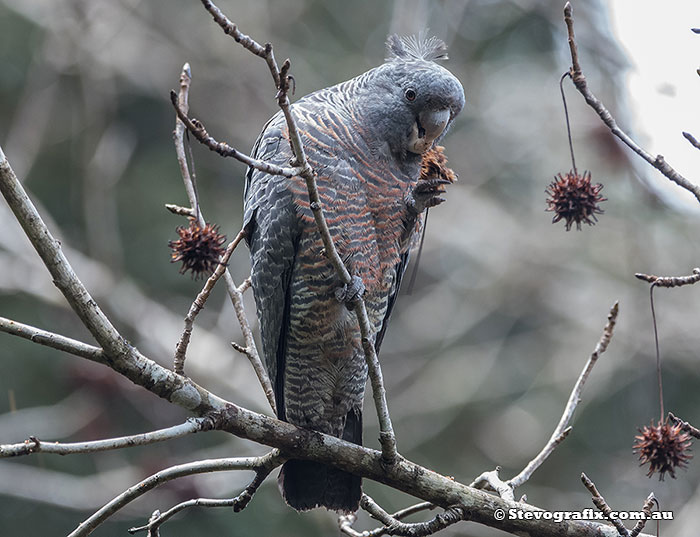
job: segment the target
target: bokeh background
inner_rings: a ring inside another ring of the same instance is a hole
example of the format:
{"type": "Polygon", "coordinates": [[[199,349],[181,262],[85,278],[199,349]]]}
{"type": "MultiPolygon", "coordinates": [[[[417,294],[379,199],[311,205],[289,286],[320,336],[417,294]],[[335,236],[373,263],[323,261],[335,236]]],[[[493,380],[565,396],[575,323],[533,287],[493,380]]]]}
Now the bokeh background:
{"type": "MultiPolygon", "coordinates": [[[[592,504],[578,477],[585,471],[615,509],[638,509],[651,490],[677,520],[661,529],[666,535],[694,535],[700,509],[700,460],[663,482],[646,477],[632,450],[635,433],[659,414],[648,289],[633,273],[688,274],[698,263],[698,212],[682,208],[675,193],[657,194],[666,180],[619,145],[569,84],[567,88],[578,167],[605,184],[605,212],[596,226],[567,232],[546,213],[544,190],[555,174],[571,169],[558,79],[570,65],[560,0],[385,1],[221,0],[218,5],[254,39],[274,42],[277,59],[291,58],[297,97],[356,75],[382,62],[387,33],[414,33],[426,27],[449,43],[451,60],[446,64],[464,83],[468,104],[444,143],[459,182],[449,190],[449,201],[431,212],[425,245],[413,292],[400,298],[381,356],[400,451],[410,459],[467,483],[480,473],[501,464],[503,478],[513,477],[539,451],[555,426],[577,376],[598,339],[610,306],[619,300],[621,311],[613,342],[592,373],[573,421],[574,431],[518,493],[546,509],[581,509],[592,504]]],[[[191,110],[215,136],[247,152],[276,105],[266,65],[225,36],[195,0],[0,0],[0,145],[95,298],[132,343],[161,364],[170,364],[187,309],[201,286],[170,264],[167,244],[184,220],[165,211],[164,203],[187,203],[171,140],[174,118],[168,97],[186,60],[192,65],[191,110]]],[[[32,434],[44,440],[76,441],[136,433],[180,423],[187,415],[100,366],[0,334],[0,443],[20,442],[32,434]]],[[[95,455],[61,457],[42,455],[0,462],[0,524],[5,535],[64,535],[113,496],[160,468],[196,459],[264,453],[263,447],[218,432],[157,445],[95,455]]],[[[62,299],[4,203],[0,203],[0,315],[90,342],[90,338],[62,299]]],[[[196,324],[186,369],[197,382],[250,409],[267,412],[265,399],[246,360],[228,345],[242,337],[222,288],[217,289],[196,324]]],[[[699,423],[698,327],[700,287],[656,292],[666,409],[699,423]]],[[[300,515],[285,507],[271,478],[244,512],[192,510],[165,525],[163,535],[337,535],[335,516],[322,510],[300,515]]],[[[579,51],[589,84],[625,127],[635,123],[624,78],[630,64],[613,35],[608,2],[592,1],[574,4],[579,51]]],[[[203,213],[232,238],[240,227],[244,166],[193,146],[203,213]]],[[[239,492],[251,475],[233,472],[174,481],[137,501],[98,530],[95,535],[125,535],[126,528],[144,523],[152,511],[196,496],[231,497],[239,492]]],[[[368,482],[365,489],[389,511],[410,505],[412,498],[368,482]]],[[[465,522],[446,531],[444,535],[495,536],[500,532],[465,522]]],[[[250,271],[246,250],[236,251],[230,267],[239,282],[250,271]]],[[[371,405],[366,405],[366,444],[376,447],[377,428],[371,405]]],[[[668,57],[687,57],[692,72],[699,58],[688,50],[666,50],[668,57]]],[[[669,21],[679,33],[700,22],[680,18],[669,21]]],[[[361,516],[359,530],[375,526],[361,516]]],[[[688,110],[688,122],[697,120],[697,110],[688,110]]]]}

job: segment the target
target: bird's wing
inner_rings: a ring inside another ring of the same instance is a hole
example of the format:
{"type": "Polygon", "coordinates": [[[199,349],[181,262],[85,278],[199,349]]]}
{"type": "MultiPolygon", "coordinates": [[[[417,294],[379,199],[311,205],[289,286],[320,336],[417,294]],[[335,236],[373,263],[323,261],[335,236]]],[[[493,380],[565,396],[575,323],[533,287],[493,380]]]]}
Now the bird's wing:
{"type": "MultiPolygon", "coordinates": [[[[280,176],[275,176],[250,168],[247,174],[244,214],[244,224],[247,230],[252,264],[252,281],[261,329],[263,352],[269,376],[275,390],[278,416],[284,420],[283,379],[286,338],[289,323],[287,319],[290,301],[289,284],[296,257],[300,230],[292,193],[288,190],[288,180],[280,176]]],[[[275,118],[268,123],[254,146],[253,155],[257,159],[278,163],[288,160],[290,155],[289,147],[275,118]]]]}

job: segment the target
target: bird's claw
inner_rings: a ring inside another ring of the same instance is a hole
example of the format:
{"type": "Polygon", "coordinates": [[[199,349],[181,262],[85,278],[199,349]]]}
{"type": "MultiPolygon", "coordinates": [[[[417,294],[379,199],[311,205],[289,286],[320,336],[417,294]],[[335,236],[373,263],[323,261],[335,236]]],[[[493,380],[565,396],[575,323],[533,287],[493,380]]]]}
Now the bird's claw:
{"type": "Polygon", "coordinates": [[[446,200],[439,195],[446,193],[443,185],[450,184],[450,181],[443,179],[428,179],[419,181],[408,197],[407,204],[409,208],[417,214],[421,213],[426,209],[439,205],[446,200]]]}
{"type": "Polygon", "coordinates": [[[353,275],[350,284],[344,284],[335,290],[335,297],[339,302],[344,303],[349,306],[351,304],[365,293],[365,286],[362,280],[359,276],[353,275]]]}

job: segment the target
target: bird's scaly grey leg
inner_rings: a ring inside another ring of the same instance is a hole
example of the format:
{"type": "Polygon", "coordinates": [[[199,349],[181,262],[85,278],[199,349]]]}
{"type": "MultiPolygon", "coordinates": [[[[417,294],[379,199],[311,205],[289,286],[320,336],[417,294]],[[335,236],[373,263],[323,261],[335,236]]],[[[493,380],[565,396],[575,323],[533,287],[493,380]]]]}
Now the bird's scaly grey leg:
{"type": "Polygon", "coordinates": [[[365,286],[362,280],[359,276],[353,275],[352,280],[349,284],[345,284],[335,289],[335,296],[338,301],[345,304],[349,309],[355,300],[363,295],[365,291],[365,286]]]}
{"type": "Polygon", "coordinates": [[[446,193],[443,186],[450,183],[450,181],[443,179],[420,180],[407,197],[406,202],[410,211],[417,215],[423,212],[425,209],[439,205],[446,200],[439,195],[446,193]]]}

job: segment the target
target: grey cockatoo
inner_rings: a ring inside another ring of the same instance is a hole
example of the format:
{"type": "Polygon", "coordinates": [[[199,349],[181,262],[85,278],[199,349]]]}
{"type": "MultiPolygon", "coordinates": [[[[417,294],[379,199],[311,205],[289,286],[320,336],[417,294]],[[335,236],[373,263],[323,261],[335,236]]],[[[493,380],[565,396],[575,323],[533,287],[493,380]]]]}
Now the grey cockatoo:
{"type": "MultiPolygon", "coordinates": [[[[378,351],[408,260],[408,250],[424,209],[442,202],[441,180],[418,181],[422,155],[441,139],[466,102],[459,80],[436,62],[447,58],[446,45],[439,39],[400,38],[394,35],[387,40],[389,56],[385,63],[343,83],[310,94],[291,105],[310,165],[316,173],[320,196],[334,242],[350,273],[364,284],[364,296],[378,351]]],[[[273,176],[251,168],[247,172],[244,216],[252,262],[252,284],[261,328],[264,359],[275,391],[278,417],[296,425],[339,437],[360,445],[362,441],[362,408],[367,372],[356,315],[342,300],[352,299],[358,290],[345,290],[326,255],[313,217],[304,179],[273,176]]],[[[290,460],[284,464],[279,481],[286,502],[298,511],[321,506],[344,513],[357,510],[361,493],[361,478],[313,461],[290,460]]],[[[292,157],[285,120],[280,112],[267,123],[253,148],[252,157],[275,164],[287,165],[292,157]]]]}

